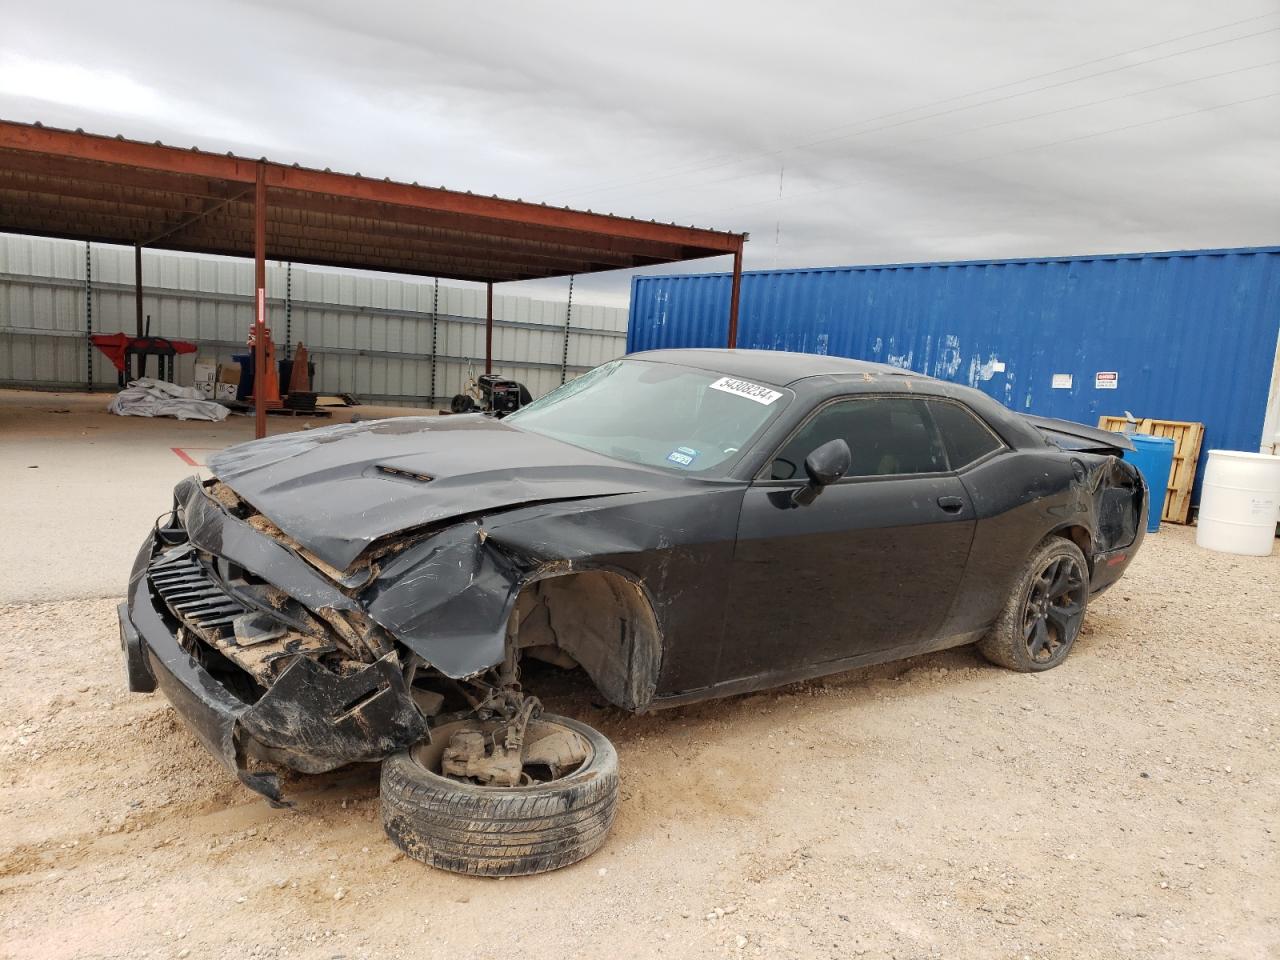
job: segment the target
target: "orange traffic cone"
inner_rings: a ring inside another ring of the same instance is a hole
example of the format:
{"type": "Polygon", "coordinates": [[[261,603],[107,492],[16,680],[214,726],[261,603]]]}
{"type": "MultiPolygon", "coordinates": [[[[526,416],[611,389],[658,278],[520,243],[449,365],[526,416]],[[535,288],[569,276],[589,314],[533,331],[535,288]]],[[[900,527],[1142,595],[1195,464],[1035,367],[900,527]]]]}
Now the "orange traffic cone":
{"type": "MultiPolygon", "coordinates": [[[[257,393],[261,390],[264,407],[281,407],[282,403],[280,395],[278,367],[275,356],[275,348],[268,328],[266,329],[264,347],[264,370],[255,370],[254,387],[254,395],[251,399],[256,400],[257,393]]],[[[255,327],[251,327],[248,344],[251,348],[255,346],[255,327]]]]}
{"type": "Polygon", "coordinates": [[[288,393],[311,393],[311,388],[309,370],[308,353],[306,347],[300,342],[296,348],[292,365],[288,393]]]}

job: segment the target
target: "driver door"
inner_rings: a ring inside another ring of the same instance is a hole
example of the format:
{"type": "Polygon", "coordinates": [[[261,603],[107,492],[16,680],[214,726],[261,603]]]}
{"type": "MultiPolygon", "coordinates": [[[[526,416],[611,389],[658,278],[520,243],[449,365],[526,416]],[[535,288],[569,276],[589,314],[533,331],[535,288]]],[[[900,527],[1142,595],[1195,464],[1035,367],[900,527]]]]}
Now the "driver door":
{"type": "Polygon", "coordinates": [[[962,483],[950,469],[944,449],[926,403],[911,397],[841,397],[822,406],[785,442],[744,496],[733,560],[729,610],[719,674],[726,679],[793,671],[832,661],[890,659],[889,652],[927,644],[943,622],[961,580],[975,527],[975,513],[962,483]],[[847,441],[853,458],[847,477],[824,488],[810,505],[793,507],[792,494],[805,484],[804,458],[821,444],[839,437],[847,441]]]}

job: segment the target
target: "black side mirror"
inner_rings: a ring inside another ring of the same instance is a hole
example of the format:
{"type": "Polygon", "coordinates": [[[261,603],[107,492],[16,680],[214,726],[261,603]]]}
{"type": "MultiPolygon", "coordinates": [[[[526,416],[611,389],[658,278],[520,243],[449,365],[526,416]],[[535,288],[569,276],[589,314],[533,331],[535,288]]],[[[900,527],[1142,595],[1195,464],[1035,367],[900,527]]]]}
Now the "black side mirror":
{"type": "Polygon", "coordinates": [[[804,466],[809,479],[807,484],[793,493],[792,502],[798,506],[805,506],[813,502],[824,487],[841,479],[848,471],[851,465],[851,452],[845,440],[838,438],[827,442],[817,448],[805,459],[804,466]]]}

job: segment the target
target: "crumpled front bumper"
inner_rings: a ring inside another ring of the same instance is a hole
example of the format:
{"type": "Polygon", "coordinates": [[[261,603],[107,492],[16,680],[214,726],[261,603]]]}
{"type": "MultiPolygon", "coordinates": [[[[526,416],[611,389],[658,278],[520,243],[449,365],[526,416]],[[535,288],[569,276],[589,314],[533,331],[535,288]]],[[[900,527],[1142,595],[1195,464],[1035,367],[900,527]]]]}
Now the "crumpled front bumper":
{"type": "Polygon", "coordinates": [[[132,569],[127,600],[118,610],[128,689],[147,693],[158,687],[208,750],[246,785],[278,806],[284,803],[276,773],[250,768],[250,761],[285,766],[307,773],[319,773],[355,762],[377,761],[426,737],[427,721],[412,700],[397,653],[390,654],[352,674],[341,676],[305,656],[298,656],[256,702],[249,703],[234,694],[181,645],[148,580],[148,568],[157,547],[154,533],[143,545],[132,569]]]}

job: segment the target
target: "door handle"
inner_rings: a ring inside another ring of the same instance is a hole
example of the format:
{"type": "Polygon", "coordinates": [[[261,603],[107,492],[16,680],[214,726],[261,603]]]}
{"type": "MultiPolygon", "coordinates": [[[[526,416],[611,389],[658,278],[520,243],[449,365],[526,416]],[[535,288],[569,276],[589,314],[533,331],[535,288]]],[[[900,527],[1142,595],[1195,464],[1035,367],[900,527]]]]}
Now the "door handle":
{"type": "Polygon", "coordinates": [[[964,508],[964,502],[962,498],[954,496],[944,496],[937,499],[938,506],[943,510],[949,513],[958,513],[964,508]]]}

